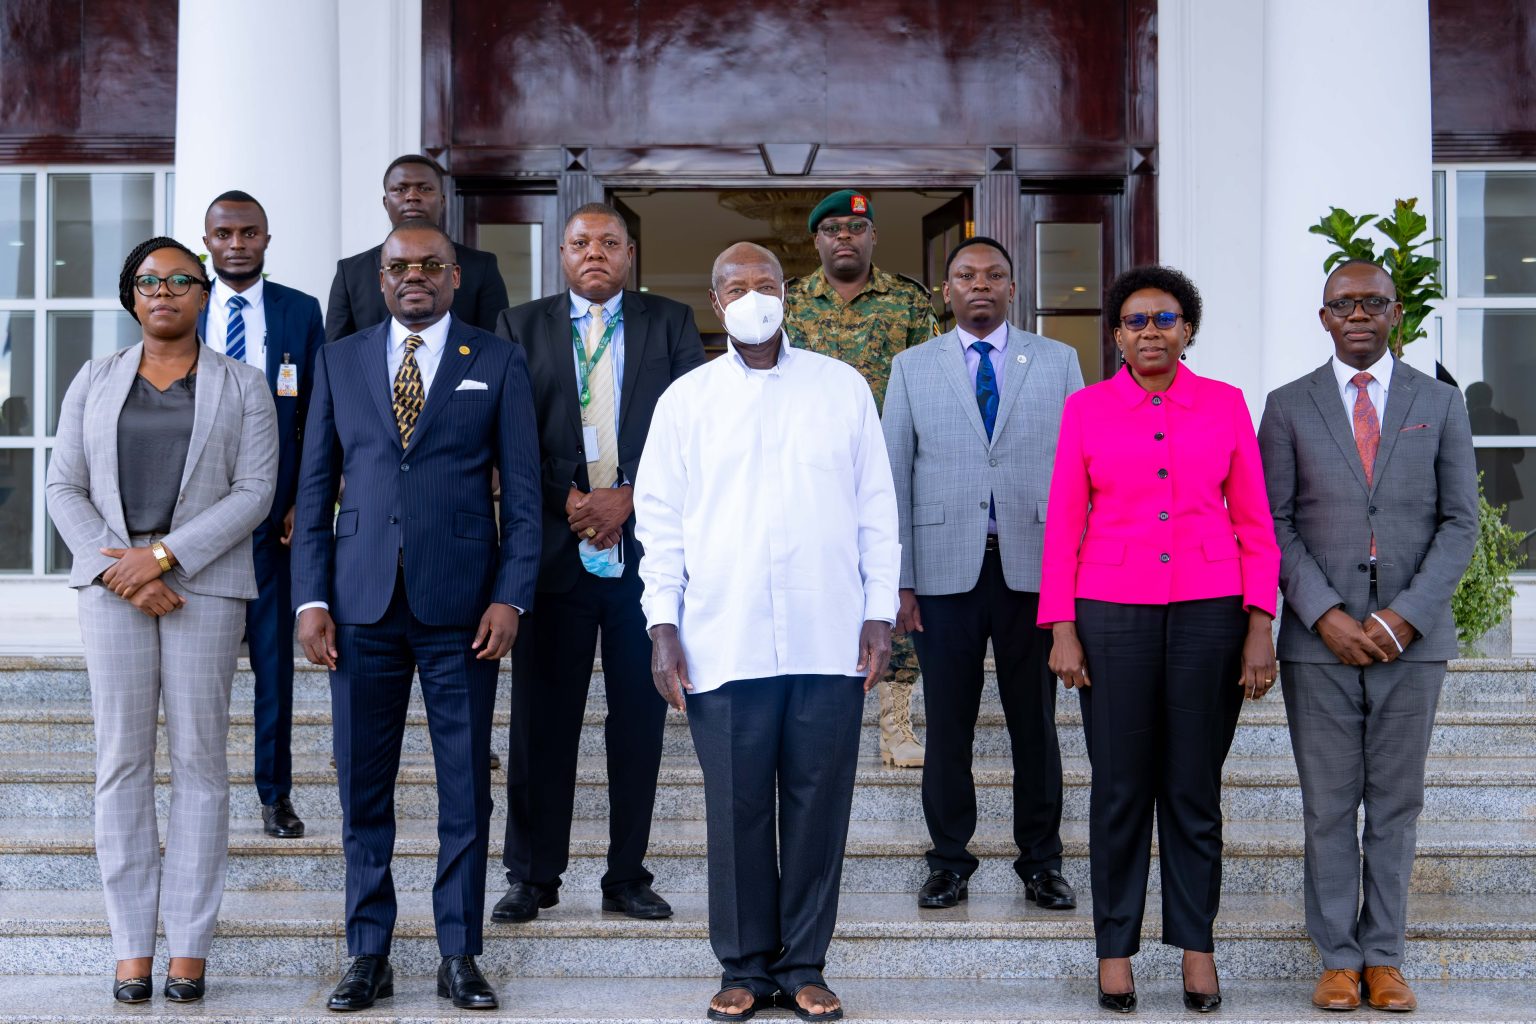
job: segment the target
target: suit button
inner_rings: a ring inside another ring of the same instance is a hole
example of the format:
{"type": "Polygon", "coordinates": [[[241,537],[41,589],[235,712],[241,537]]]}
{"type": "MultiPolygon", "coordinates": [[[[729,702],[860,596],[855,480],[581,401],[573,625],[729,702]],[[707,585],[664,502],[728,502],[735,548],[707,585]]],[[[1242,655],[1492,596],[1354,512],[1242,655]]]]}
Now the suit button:
{"type": "Polygon", "coordinates": [[[1359,563],[1357,567],[1360,572],[1367,572],[1369,568],[1367,563],[1359,563]]]}
{"type": "Polygon", "coordinates": [[[1165,435],[1164,432],[1159,431],[1154,434],[1154,440],[1160,441],[1164,439],[1165,435]]]}
{"type": "Polygon", "coordinates": [[[1159,516],[1159,521],[1167,521],[1169,518],[1169,513],[1166,511],[1160,511],[1159,516]]]}
{"type": "Polygon", "coordinates": [[[397,523],[397,517],[391,514],[388,518],[388,523],[392,525],[397,523]]]}
{"type": "Polygon", "coordinates": [[[980,508],[985,509],[989,508],[989,503],[985,501],[980,502],[980,508]]]}
{"type": "Polygon", "coordinates": [[[1162,553],[1160,556],[1160,561],[1164,563],[1169,563],[1171,556],[1167,553],[1162,553]]]}
{"type": "Polygon", "coordinates": [[[989,460],[989,466],[996,467],[998,464],[998,460],[994,459],[989,460]]]}
{"type": "Polygon", "coordinates": [[[409,463],[402,463],[400,468],[402,472],[409,471],[410,467],[409,463]]]}
{"type": "Polygon", "coordinates": [[[1154,396],[1151,400],[1151,404],[1155,406],[1160,406],[1162,403],[1162,398],[1159,396],[1154,396]]]}
{"type": "Polygon", "coordinates": [[[1372,515],[1376,515],[1378,511],[1377,506],[1370,506],[1368,510],[1368,514],[1372,515]]]}
{"type": "Polygon", "coordinates": [[[1166,479],[1169,474],[1166,468],[1159,469],[1157,474],[1160,479],[1166,479]]]}

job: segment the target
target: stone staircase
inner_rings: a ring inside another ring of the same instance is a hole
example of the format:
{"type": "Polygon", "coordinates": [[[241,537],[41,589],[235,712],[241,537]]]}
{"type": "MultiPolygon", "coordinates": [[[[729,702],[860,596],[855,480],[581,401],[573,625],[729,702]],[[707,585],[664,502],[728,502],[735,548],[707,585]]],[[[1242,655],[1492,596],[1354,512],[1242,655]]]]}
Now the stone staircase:
{"type": "MultiPolygon", "coordinates": [[[[0,1022],[102,1019],[329,1020],[323,1001],[345,959],[339,808],[329,765],[329,707],[326,675],[301,664],[295,681],[295,801],[309,828],[304,840],[278,841],[263,836],[251,774],[251,677],[244,664],[236,678],[231,736],[232,822],[228,886],[210,967],[211,997],[191,1011],[164,1003],[119,1009],[109,998],[111,958],[92,840],[93,747],[88,682],[79,658],[0,657],[0,1022]]],[[[1093,949],[1087,862],[1087,764],[1075,698],[1061,699],[1058,720],[1066,768],[1065,872],[1082,897],[1075,913],[1047,913],[1026,902],[1011,868],[1010,775],[1002,714],[990,682],[975,743],[981,825],[973,848],[982,859],[969,902],[952,911],[918,911],[913,894],[925,875],[918,771],[882,768],[876,753],[874,696],[867,706],[839,924],[827,971],[854,1019],[899,1021],[1102,1020],[1093,998],[1093,949]]],[[[1418,983],[1421,1021],[1536,1020],[1536,660],[1453,662],[1440,707],[1414,874],[1407,975],[1418,983]]],[[[698,1021],[719,973],[707,942],[702,784],[683,718],[670,715],[649,864],[677,913],[670,921],[640,922],[599,911],[597,887],[606,847],[606,774],[602,757],[603,688],[594,686],[583,732],[572,862],[560,905],[525,925],[488,925],[482,965],[498,987],[503,1008],[477,1021],[698,1021]]],[[[1245,710],[1227,767],[1224,895],[1216,946],[1229,1020],[1321,1020],[1306,1000],[1318,962],[1302,927],[1300,803],[1279,694],[1245,710]]],[[[425,1021],[464,1017],[434,994],[435,947],[429,894],[435,858],[435,778],[419,698],[414,705],[397,792],[400,828],[394,865],[401,909],[394,954],[398,994],[357,1019],[425,1021]]],[[[1155,864],[1144,948],[1136,963],[1144,1019],[1187,1019],[1178,997],[1178,952],[1160,946],[1155,864]]],[[[500,806],[493,827],[488,901],[500,897],[500,806]]],[[[492,745],[504,750],[506,712],[499,712],[492,745]]],[[[162,814],[170,786],[162,762],[162,814]]]]}

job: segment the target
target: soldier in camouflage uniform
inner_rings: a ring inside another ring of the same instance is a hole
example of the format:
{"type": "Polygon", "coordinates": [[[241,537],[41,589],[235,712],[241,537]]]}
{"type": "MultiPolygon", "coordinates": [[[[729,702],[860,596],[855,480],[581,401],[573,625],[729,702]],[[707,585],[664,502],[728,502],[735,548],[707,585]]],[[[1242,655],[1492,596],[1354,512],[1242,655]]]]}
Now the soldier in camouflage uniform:
{"type": "MultiPolygon", "coordinates": [[[[871,204],[865,195],[847,189],[827,196],[813,210],[808,221],[823,266],[809,275],[788,281],[785,290],[785,325],[800,345],[852,365],[863,373],[879,405],[883,400],[894,355],[933,337],[939,332],[927,287],[909,277],[888,273],[871,265],[876,235],[871,204]]],[[[913,732],[910,711],[912,693],[918,677],[918,664],[910,636],[893,637],[890,673],[880,684],[880,749],[883,762],[901,767],[923,767],[924,749],[913,732]]]]}

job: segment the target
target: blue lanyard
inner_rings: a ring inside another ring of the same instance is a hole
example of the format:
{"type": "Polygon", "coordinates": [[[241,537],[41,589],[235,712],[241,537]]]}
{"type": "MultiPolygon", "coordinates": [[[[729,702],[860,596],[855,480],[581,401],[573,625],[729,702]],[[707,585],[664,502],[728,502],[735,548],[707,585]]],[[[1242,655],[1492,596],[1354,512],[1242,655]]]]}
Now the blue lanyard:
{"type": "Polygon", "coordinates": [[[590,404],[591,396],[588,382],[591,373],[606,351],[622,319],[622,306],[614,314],[590,359],[586,357],[584,344],[574,319],[571,324],[578,374],[578,387],[580,404],[584,409],[590,404]]]}

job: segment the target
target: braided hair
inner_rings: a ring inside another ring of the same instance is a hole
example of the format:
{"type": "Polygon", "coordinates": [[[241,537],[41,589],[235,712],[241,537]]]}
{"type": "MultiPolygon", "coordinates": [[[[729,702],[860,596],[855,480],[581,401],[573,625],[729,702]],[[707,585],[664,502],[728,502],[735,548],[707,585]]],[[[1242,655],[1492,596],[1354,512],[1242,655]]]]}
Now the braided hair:
{"type": "Polygon", "coordinates": [[[139,267],[150,253],[162,249],[175,249],[188,256],[199,271],[199,278],[204,288],[211,290],[211,283],[208,279],[200,259],[187,247],[173,238],[165,236],[157,236],[140,243],[128,255],[120,274],[119,285],[119,296],[121,305],[137,321],[134,298],[134,281],[139,267]]]}

